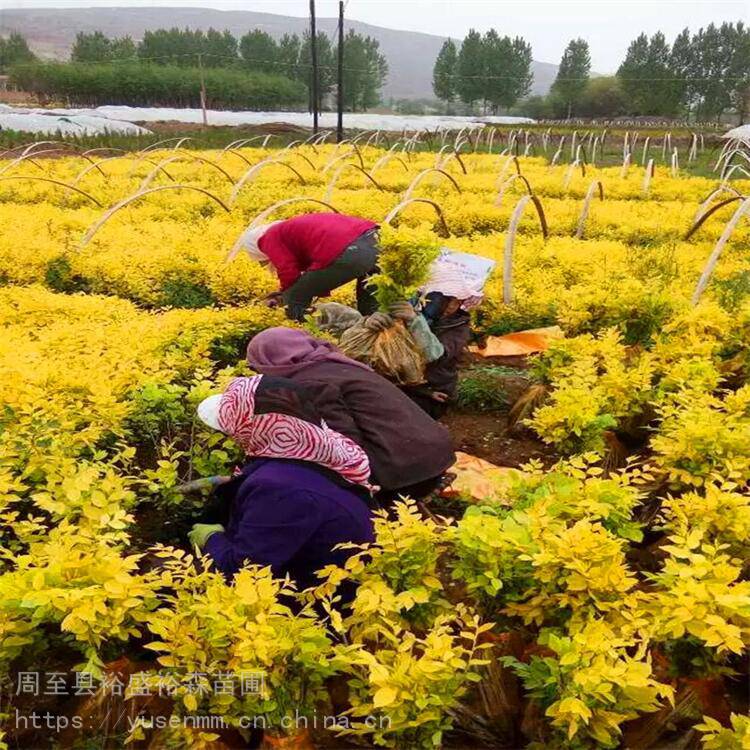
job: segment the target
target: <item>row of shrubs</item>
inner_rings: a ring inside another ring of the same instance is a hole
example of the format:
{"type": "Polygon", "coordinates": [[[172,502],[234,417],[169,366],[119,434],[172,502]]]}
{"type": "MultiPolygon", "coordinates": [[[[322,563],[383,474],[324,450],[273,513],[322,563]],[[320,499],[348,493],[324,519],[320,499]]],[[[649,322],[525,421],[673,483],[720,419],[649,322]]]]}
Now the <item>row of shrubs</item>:
{"type": "MultiPolygon", "coordinates": [[[[196,67],[159,66],[137,63],[108,65],[65,63],[39,63],[19,65],[11,69],[11,83],[21,89],[34,94],[42,100],[65,100],[74,106],[92,106],[111,105],[197,107],[201,106],[201,70],[196,67]]],[[[203,73],[209,106],[213,108],[240,109],[274,109],[295,108],[306,103],[306,90],[302,83],[279,75],[224,69],[205,69],[203,73]]]]}

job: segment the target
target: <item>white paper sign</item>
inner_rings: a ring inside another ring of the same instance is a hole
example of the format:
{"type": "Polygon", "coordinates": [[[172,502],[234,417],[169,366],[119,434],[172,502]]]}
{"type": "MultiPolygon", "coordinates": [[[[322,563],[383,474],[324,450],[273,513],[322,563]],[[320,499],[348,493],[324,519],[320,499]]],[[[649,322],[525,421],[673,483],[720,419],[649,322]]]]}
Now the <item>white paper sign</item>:
{"type": "Polygon", "coordinates": [[[425,293],[436,291],[462,299],[480,296],[484,287],[496,264],[493,260],[482,256],[454,251],[444,247],[433,264],[427,281],[421,290],[425,293]]]}

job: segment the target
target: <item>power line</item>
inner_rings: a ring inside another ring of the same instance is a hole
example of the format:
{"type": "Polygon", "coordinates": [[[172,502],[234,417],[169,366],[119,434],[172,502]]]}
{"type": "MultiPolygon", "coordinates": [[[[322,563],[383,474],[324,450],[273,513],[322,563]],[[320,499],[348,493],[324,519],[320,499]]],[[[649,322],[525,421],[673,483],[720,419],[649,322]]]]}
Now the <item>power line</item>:
{"type": "MultiPolygon", "coordinates": [[[[222,55],[214,53],[196,52],[194,53],[184,53],[145,57],[124,58],[98,61],[92,60],[60,62],[56,61],[47,61],[40,64],[53,66],[63,64],[87,65],[134,64],[144,62],[171,61],[179,59],[193,58],[197,61],[198,57],[211,58],[218,60],[227,60],[236,63],[235,69],[242,71],[242,63],[258,63],[269,66],[277,66],[291,68],[312,68],[311,62],[288,62],[266,58],[244,58],[240,56],[222,55]]],[[[366,73],[372,72],[370,68],[345,67],[344,71],[366,73]]],[[[337,66],[333,64],[328,65],[318,64],[318,68],[333,71],[337,70],[337,66]]],[[[15,67],[33,67],[41,63],[19,63],[15,67]]],[[[222,69],[215,67],[212,69],[222,69]]],[[[223,69],[233,69],[228,67],[223,69]]]]}
{"type": "MultiPolygon", "coordinates": [[[[302,62],[299,56],[297,62],[288,62],[270,58],[246,58],[239,55],[225,55],[208,52],[190,52],[141,57],[117,58],[98,61],[94,60],[68,61],[73,64],[86,65],[131,64],[145,62],[171,61],[181,59],[194,58],[198,63],[198,58],[231,61],[240,66],[244,63],[256,63],[265,65],[292,68],[312,68],[311,62],[302,62]]],[[[745,81],[749,76],[672,76],[670,77],[629,77],[625,80],[636,82],[662,82],[745,81]]],[[[447,77],[456,80],[525,80],[526,76],[489,74],[465,75],[451,72],[447,77]]],[[[555,79],[566,82],[580,82],[598,79],[596,77],[565,77],[555,79]]],[[[345,67],[345,71],[365,73],[371,72],[370,68],[345,67]]],[[[327,65],[319,63],[317,68],[332,71],[337,70],[338,66],[334,64],[327,65]]],[[[19,63],[15,67],[31,67],[40,63],[19,63]]],[[[58,61],[46,61],[41,64],[55,65],[64,64],[58,61]]],[[[349,0],[345,1],[344,9],[346,10],[349,0]]],[[[318,36],[327,36],[322,32],[318,32],[318,36]]],[[[335,27],[334,34],[338,32],[338,26],[335,27]]],[[[334,46],[331,38],[328,43],[334,46]]]]}
{"type": "MultiPolygon", "coordinates": [[[[747,80],[748,76],[725,76],[721,77],[711,76],[703,77],[674,77],[670,78],[654,77],[643,77],[635,78],[629,77],[624,80],[638,82],[682,82],[705,81],[742,81],[747,80]]],[[[475,75],[469,76],[458,74],[450,74],[446,77],[457,79],[467,80],[472,79],[491,80],[495,79],[516,80],[526,80],[525,76],[475,75]]],[[[565,78],[557,78],[556,80],[569,82],[578,81],[595,81],[598,77],[567,77],[565,78]]]]}
{"type": "MultiPolygon", "coordinates": [[[[145,57],[124,58],[100,61],[89,60],[83,61],[70,61],[73,65],[101,65],[134,63],[193,58],[197,59],[199,55],[206,58],[229,60],[238,64],[240,70],[242,63],[257,63],[269,66],[275,66],[291,68],[312,68],[311,63],[303,62],[292,63],[268,58],[244,58],[240,56],[222,55],[214,53],[202,53],[194,52],[145,57]]],[[[693,82],[712,81],[717,82],[730,81],[745,81],[748,76],[705,76],[701,77],[691,76],[689,77],[629,77],[625,80],[636,82],[693,82]]],[[[485,74],[473,75],[450,74],[446,77],[457,80],[526,80],[525,76],[485,74]]],[[[595,81],[598,77],[566,77],[555,79],[560,81],[571,82],[595,81]]],[[[345,67],[344,71],[365,73],[372,72],[370,68],[345,67]]],[[[337,70],[337,65],[318,64],[318,68],[333,71],[337,70]]],[[[14,66],[19,68],[26,67],[31,67],[40,63],[21,63],[14,66]]],[[[53,65],[66,64],[52,61],[41,64],[53,65]]]]}

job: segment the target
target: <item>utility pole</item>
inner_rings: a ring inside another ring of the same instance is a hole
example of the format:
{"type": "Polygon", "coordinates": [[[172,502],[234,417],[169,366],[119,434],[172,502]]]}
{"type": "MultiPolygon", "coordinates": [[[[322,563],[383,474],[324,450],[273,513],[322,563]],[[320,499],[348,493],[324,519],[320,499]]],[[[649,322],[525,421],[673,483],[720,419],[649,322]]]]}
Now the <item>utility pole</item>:
{"type": "Polygon", "coordinates": [[[200,96],[203,124],[205,128],[208,124],[206,102],[206,90],[204,72],[202,58],[202,54],[198,52],[198,63],[200,74],[200,96]]]}
{"type": "Polygon", "coordinates": [[[310,0],[309,4],[310,10],[310,31],[311,37],[310,41],[311,47],[311,74],[312,78],[311,83],[312,106],[313,120],[313,132],[318,133],[318,85],[319,81],[318,70],[317,43],[315,8],[315,0],[310,0]]]}
{"type": "Polygon", "coordinates": [[[344,47],[344,4],[343,0],[339,0],[338,46],[337,85],[337,144],[343,140],[343,116],[344,102],[343,79],[344,47]]]}

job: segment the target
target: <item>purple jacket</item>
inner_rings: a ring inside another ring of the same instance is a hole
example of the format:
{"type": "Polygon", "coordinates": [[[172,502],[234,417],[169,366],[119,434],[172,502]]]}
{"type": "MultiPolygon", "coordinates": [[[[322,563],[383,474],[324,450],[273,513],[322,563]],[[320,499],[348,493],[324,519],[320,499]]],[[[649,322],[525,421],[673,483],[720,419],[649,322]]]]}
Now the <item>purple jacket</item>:
{"type": "Polygon", "coordinates": [[[244,479],[231,502],[225,532],[212,534],[206,542],[205,551],[224,574],[231,577],[245,562],[271,567],[275,576],[291,575],[301,590],[319,582],[314,572],[330,564],[342,565],[352,552],[344,550],[333,550],[334,546],[346,542],[362,543],[374,541],[371,511],[360,495],[329,477],[325,469],[301,461],[273,458],[252,459],[241,472],[244,479]]]}

